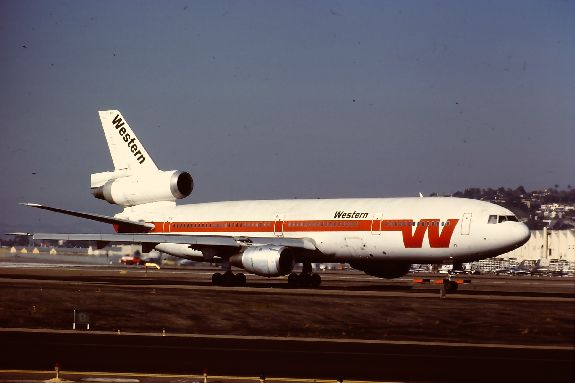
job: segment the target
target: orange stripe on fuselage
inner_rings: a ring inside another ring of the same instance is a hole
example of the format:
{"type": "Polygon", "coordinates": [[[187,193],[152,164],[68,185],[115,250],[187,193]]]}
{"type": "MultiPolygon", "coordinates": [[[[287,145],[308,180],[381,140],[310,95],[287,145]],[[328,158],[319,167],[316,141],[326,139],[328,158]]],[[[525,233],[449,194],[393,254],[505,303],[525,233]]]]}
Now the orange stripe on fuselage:
{"type": "Polygon", "coordinates": [[[155,228],[150,232],[155,233],[274,233],[282,232],[286,233],[327,232],[389,232],[398,231],[402,233],[405,248],[421,248],[426,231],[431,248],[448,248],[453,232],[459,220],[451,219],[444,221],[437,219],[422,219],[417,222],[411,219],[401,219],[399,220],[318,220],[270,221],[222,221],[200,222],[154,222],[155,228]]]}

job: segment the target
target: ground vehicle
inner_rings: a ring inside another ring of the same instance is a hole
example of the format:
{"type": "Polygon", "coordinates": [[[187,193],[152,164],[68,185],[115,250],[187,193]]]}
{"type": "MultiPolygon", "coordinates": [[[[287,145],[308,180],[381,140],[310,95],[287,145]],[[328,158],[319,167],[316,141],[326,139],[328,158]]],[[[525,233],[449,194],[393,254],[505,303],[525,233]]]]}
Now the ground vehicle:
{"type": "Polygon", "coordinates": [[[141,258],[139,253],[135,253],[136,254],[121,257],[120,262],[121,264],[130,265],[144,265],[145,261],[141,258]]]}

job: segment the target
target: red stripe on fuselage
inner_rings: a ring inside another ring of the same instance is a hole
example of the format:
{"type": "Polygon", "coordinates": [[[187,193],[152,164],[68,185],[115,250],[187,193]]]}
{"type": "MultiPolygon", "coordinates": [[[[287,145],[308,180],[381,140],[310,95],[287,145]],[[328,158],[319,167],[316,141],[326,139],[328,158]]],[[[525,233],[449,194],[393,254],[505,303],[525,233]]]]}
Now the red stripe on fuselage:
{"type": "Polygon", "coordinates": [[[342,220],[262,221],[223,221],[201,222],[154,222],[155,228],[150,232],[157,233],[275,233],[338,232],[389,232],[398,231],[402,233],[405,248],[421,248],[426,231],[431,248],[446,248],[450,246],[450,241],[459,219],[450,219],[443,221],[436,219],[422,219],[416,222],[411,219],[401,219],[399,220],[342,220]]]}

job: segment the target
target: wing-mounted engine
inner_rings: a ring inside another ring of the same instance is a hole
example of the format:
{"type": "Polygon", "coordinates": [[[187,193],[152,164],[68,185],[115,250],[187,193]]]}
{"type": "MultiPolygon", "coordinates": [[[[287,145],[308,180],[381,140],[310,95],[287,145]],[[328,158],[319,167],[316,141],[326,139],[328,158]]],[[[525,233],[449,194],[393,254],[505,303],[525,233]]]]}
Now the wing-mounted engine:
{"type": "Polygon", "coordinates": [[[361,261],[359,262],[351,262],[350,265],[353,268],[362,271],[368,275],[374,276],[380,278],[392,279],[401,277],[405,275],[409,272],[411,265],[410,263],[394,261],[379,262],[369,261],[361,261]]]}
{"type": "Polygon", "coordinates": [[[253,246],[249,247],[241,254],[235,255],[230,258],[230,263],[234,266],[239,267],[251,273],[262,276],[269,277],[275,277],[285,275],[291,273],[295,264],[294,257],[289,248],[284,246],[264,245],[262,246],[253,246]]]}
{"type": "Polygon", "coordinates": [[[99,199],[105,200],[109,203],[127,207],[147,203],[165,201],[175,201],[186,197],[190,195],[193,189],[193,178],[188,172],[175,170],[169,171],[162,171],[158,170],[153,172],[135,173],[128,173],[120,171],[91,174],[91,190],[93,195],[99,199]]]}

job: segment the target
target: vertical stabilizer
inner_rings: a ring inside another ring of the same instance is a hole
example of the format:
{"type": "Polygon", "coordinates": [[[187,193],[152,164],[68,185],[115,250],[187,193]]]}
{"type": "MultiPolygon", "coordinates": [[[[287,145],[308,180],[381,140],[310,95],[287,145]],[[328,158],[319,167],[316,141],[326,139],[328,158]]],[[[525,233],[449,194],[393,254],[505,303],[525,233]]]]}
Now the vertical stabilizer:
{"type": "Polygon", "coordinates": [[[130,173],[157,171],[158,169],[154,162],[119,111],[115,110],[110,110],[106,111],[99,111],[99,115],[114,165],[116,171],[126,171],[130,173]]]}

